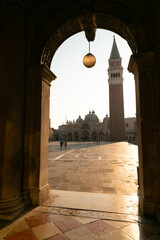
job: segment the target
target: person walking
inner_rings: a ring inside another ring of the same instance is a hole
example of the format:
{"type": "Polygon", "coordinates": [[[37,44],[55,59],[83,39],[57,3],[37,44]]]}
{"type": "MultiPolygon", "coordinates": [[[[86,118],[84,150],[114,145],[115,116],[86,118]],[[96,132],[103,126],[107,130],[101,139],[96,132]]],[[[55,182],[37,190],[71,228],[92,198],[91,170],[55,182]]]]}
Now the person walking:
{"type": "Polygon", "coordinates": [[[61,139],[60,144],[61,150],[63,146],[63,141],[61,139]]]}

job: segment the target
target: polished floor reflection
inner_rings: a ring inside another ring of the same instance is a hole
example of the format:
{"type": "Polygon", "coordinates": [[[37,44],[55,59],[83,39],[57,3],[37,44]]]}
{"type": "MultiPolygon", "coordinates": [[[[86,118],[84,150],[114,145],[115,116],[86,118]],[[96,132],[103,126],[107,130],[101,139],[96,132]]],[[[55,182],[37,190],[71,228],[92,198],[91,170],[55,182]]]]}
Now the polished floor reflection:
{"type": "Polygon", "coordinates": [[[136,220],[116,220],[116,216],[112,218],[112,216],[108,216],[103,213],[103,218],[100,211],[82,211],[71,209],[60,208],[52,206],[47,206],[47,202],[44,205],[39,207],[28,213],[7,227],[3,228],[0,232],[0,239],[5,240],[68,240],[66,239],[75,240],[96,240],[100,239],[107,240],[160,240],[160,224],[156,220],[140,217],[136,220]]]}

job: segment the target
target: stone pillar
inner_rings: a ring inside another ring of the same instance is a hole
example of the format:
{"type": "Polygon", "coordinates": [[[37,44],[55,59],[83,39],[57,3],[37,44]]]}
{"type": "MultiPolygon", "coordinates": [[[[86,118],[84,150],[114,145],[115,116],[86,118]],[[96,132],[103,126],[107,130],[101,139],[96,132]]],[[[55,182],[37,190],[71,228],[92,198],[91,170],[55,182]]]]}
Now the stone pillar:
{"type": "Polygon", "coordinates": [[[47,66],[43,65],[34,66],[29,68],[29,80],[31,84],[31,107],[30,111],[31,117],[30,142],[30,155],[29,160],[30,158],[29,167],[29,186],[30,196],[32,200],[32,205],[36,205],[40,204],[49,197],[48,173],[48,152],[49,130],[49,107],[50,85],[51,81],[55,79],[56,77],[50,70],[47,66]]]}
{"type": "Polygon", "coordinates": [[[23,192],[23,175],[24,167],[23,169],[24,137],[24,102],[25,80],[25,62],[26,46],[25,42],[26,36],[26,15],[22,8],[18,4],[10,4],[9,2],[5,2],[0,8],[0,77],[1,81],[0,92],[0,105],[1,109],[0,114],[1,118],[0,123],[0,219],[11,220],[21,213],[25,208],[29,206],[29,194],[24,197],[23,192]]]}
{"type": "Polygon", "coordinates": [[[139,202],[141,211],[143,215],[148,216],[156,216],[158,205],[159,200],[160,202],[160,171],[159,148],[158,139],[157,135],[158,129],[158,124],[157,117],[159,113],[158,111],[157,104],[158,95],[156,88],[156,78],[155,57],[154,52],[148,52],[146,53],[133,54],[130,59],[128,70],[133,73],[135,77],[136,93],[137,122],[138,138],[139,162],[139,202]]]}

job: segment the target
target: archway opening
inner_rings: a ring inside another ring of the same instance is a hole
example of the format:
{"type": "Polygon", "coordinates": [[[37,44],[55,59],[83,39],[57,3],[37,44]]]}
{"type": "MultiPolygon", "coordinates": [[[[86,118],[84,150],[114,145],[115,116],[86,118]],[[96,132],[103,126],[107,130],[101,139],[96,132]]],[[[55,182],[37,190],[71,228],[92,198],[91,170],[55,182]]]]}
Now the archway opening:
{"type": "MultiPolygon", "coordinates": [[[[89,124],[85,122],[76,126],[76,122],[85,117],[85,115],[90,110],[95,110],[102,123],[107,113],[109,115],[109,100],[108,79],[108,75],[107,71],[108,67],[108,61],[111,50],[114,33],[104,30],[97,30],[97,37],[101,43],[97,44],[96,40],[92,45],[92,49],[97,59],[97,66],[91,70],[85,69],[82,64],[82,60],[87,50],[88,45],[83,33],[77,34],[64,42],[68,51],[66,53],[62,47],[60,56],[58,56],[58,50],[52,61],[51,69],[60,79],[53,83],[53,100],[51,94],[51,104],[50,113],[50,117],[53,111],[53,118],[51,117],[51,121],[53,120],[52,128],[62,126],[59,130],[66,131],[68,141],[92,141],[91,147],[95,147],[92,142],[97,142],[98,138],[105,146],[105,142],[109,139],[109,131],[104,132],[101,128],[95,130],[95,125],[92,131],[89,124]],[[57,120],[56,113],[62,114],[62,120],[57,120]],[[60,84],[59,90],[56,90],[55,84],[60,84]],[[58,94],[60,99],[57,98],[57,107],[54,103],[58,94]],[[79,48],[80,52],[80,56],[76,54],[79,48]],[[73,38],[75,38],[75,44],[74,41],[68,42],[73,38]],[[57,66],[54,62],[57,56],[57,66]],[[56,67],[59,65],[59,69],[56,73],[56,67]],[[74,138],[76,131],[78,133],[76,138],[74,138]],[[63,81],[63,85],[59,82],[57,81],[63,81]],[[82,133],[80,130],[80,125],[82,128],[82,133]],[[97,46],[98,51],[94,50],[97,46]],[[98,67],[102,67],[99,71],[98,67]],[[70,65],[67,64],[70,60],[70,65]],[[102,93],[104,93],[103,98],[102,93]]],[[[113,144],[113,148],[109,149],[107,145],[107,151],[111,151],[112,159],[108,158],[109,165],[107,165],[105,174],[101,172],[102,175],[109,176],[104,181],[102,188],[100,189],[93,190],[93,192],[109,194],[123,193],[122,195],[137,195],[137,168],[138,164],[137,149],[137,145],[129,145],[126,141],[125,144],[126,152],[117,153],[116,158],[119,153],[119,159],[117,162],[113,160],[115,148],[118,146],[118,152],[122,146],[113,144]],[[110,175],[114,178],[117,173],[122,170],[121,167],[125,169],[123,181],[119,176],[119,181],[111,180],[110,175]],[[119,165],[116,173],[113,169],[115,165],[119,165]],[[125,156],[130,152],[131,154],[125,160],[125,156]],[[124,167],[122,158],[124,158],[126,165],[124,167]],[[115,164],[112,169],[112,160],[115,164]],[[127,166],[129,171],[126,173],[127,166]],[[117,184],[117,190],[115,187],[117,184]]],[[[54,171],[57,175],[53,178],[53,171],[49,172],[50,182],[51,189],[74,191],[85,192],[91,192],[91,188],[90,184],[94,179],[90,180],[88,186],[82,187],[81,183],[82,183],[80,175],[74,176],[74,179],[68,178],[66,169],[68,168],[69,174],[71,177],[72,165],[71,167],[72,161],[76,160],[79,161],[79,166],[86,158],[88,153],[84,153],[84,159],[79,160],[79,151],[77,154],[77,148],[81,149],[85,148],[84,146],[75,144],[76,152],[72,151],[73,155],[68,155],[71,149],[64,148],[65,153],[60,151],[58,156],[51,155],[49,160],[52,164],[56,161],[57,170],[54,171]],[[56,179],[59,179],[59,187],[57,184],[56,179]],[[65,163],[71,164],[66,168],[65,163]],[[58,170],[58,163],[60,167],[58,170]],[[60,171],[64,168],[63,172],[60,171]]],[[[120,43],[125,41],[116,34],[116,39],[122,60],[122,65],[124,69],[124,97],[126,128],[126,140],[131,140],[129,133],[131,132],[135,136],[134,143],[136,138],[136,132],[134,124],[136,120],[135,115],[135,103],[134,80],[132,74],[127,74],[127,67],[131,51],[127,45],[120,43]],[[126,51],[129,50],[128,56],[126,58],[126,51]]],[[[99,162],[104,160],[100,153],[94,160],[99,162]]],[[[60,150],[59,143],[54,148],[60,150]]],[[[57,138],[52,140],[59,139],[57,130],[57,138]]],[[[90,122],[91,125],[95,123],[90,122]]]]}

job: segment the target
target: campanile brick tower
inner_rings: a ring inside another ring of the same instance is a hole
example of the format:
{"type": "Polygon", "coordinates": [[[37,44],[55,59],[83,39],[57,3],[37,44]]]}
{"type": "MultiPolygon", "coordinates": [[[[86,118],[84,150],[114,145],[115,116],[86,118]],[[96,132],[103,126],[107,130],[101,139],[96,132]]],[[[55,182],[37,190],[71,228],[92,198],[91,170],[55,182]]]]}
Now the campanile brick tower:
{"type": "Polygon", "coordinates": [[[109,85],[109,92],[110,112],[110,140],[113,141],[121,141],[125,140],[125,128],[124,113],[123,92],[123,67],[121,66],[121,62],[122,60],[120,56],[116,42],[115,37],[113,37],[113,43],[111,52],[109,60],[109,66],[108,71],[109,77],[108,81],[109,85]]]}

